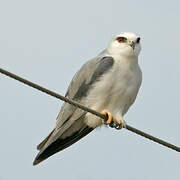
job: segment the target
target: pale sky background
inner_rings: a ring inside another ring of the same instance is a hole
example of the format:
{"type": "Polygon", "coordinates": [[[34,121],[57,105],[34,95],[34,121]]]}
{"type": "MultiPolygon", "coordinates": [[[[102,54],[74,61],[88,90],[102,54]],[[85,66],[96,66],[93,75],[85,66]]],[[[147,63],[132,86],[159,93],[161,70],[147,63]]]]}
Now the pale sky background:
{"type": "MultiPolygon", "coordinates": [[[[107,47],[112,35],[126,31],[134,32],[140,35],[142,40],[142,49],[139,61],[143,74],[143,83],[136,101],[125,117],[128,124],[174,144],[180,146],[180,43],[180,2],[176,0],[168,1],[157,0],[146,1],[96,0],[87,1],[81,0],[72,1],[48,0],[33,0],[29,1],[21,0],[0,0],[0,67],[10,71],[52,90],[64,95],[71,79],[84,62],[95,56],[107,47]]],[[[107,180],[111,179],[136,180],[150,180],[154,179],[169,180],[180,180],[180,154],[174,151],[132,133],[126,130],[118,131],[108,128],[103,128],[96,130],[80,141],[67,149],[53,156],[37,166],[31,166],[37,153],[36,146],[46,137],[53,127],[62,102],[0,74],[0,153],[0,180],[47,180],[51,179],[72,180],[107,180]]]]}

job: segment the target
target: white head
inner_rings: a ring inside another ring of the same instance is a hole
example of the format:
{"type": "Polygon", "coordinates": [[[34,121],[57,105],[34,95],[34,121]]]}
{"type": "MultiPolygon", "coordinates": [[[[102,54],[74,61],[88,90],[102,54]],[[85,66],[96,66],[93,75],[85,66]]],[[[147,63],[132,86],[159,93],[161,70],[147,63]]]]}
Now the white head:
{"type": "Polygon", "coordinates": [[[140,37],[134,34],[135,33],[125,32],[113,37],[108,48],[108,52],[111,54],[116,54],[127,56],[138,56],[141,50],[140,39],[140,37]]]}

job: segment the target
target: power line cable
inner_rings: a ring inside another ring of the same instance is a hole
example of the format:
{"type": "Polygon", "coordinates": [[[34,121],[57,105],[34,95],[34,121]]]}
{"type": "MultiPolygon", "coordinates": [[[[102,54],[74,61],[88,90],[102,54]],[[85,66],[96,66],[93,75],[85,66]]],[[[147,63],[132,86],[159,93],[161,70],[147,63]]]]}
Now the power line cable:
{"type": "MultiPolygon", "coordinates": [[[[91,113],[97,116],[106,120],[107,117],[104,115],[98,112],[83,105],[77,102],[63,96],[59,94],[49,90],[32,82],[25,79],[12,73],[1,68],[0,67],[0,72],[3,74],[12,78],[23,83],[36,89],[43,92],[56,98],[66,102],[79,108],[83,110],[91,113]]],[[[124,128],[130,131],[142,136],[151,140],[162,145],[172,149],[178,152],[180,152],[180,147],[176,146],[165,141],[155,137],[151,135],[137,129],[131,126],[126,124],[126,125],[124,128]]],[[[115,125],[115,128],[118,129],[120,128],[115,125]]]]}

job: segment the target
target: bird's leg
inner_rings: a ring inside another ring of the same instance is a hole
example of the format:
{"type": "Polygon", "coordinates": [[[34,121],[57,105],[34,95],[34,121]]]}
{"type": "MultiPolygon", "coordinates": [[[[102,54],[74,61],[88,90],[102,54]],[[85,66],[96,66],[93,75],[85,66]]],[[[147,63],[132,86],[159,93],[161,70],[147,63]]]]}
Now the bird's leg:
{"type": "Polygon", "coordinates": [[[107,118],[107,120],[106,120],[102,118],[101,119],[102,123],[108,125],[112,123],[114,118],[113,117],[111,113],[107,110],[104,110],[100,113],[106,116],[107,118]]]}

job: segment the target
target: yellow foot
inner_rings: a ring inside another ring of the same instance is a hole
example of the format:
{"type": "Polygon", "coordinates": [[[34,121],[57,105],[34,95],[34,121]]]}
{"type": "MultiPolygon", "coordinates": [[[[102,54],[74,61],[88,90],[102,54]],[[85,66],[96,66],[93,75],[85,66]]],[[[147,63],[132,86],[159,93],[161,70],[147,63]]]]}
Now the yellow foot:
{"type": "Polygon", "coordinates": [[[122,118],[119,118],[115,121],[119,124],[118,125],[116,129],[121,129],[126,127],[126,123],[125,122],[122,118]]]}
{"type": "Polygon", "coordinates": [[[126,124],[124,120],[122,119],[124,118],[121,118],[115,119],[112,115],[108,110],[103,110],[101,113],[106,116],[107,116],[107,120],[105,120],[101,118],[102,124],[104,124],[109,125],[109,126],[118,130],[126,127],[126,124]]]}
{"type": "Polygon", "coordinates": [[[111,124],[112,121],[113,123],[113,119],[114,119],[112,115],[109,111],[105,110],[104,109],[101,113],[106,116],[107,116],[107,120],[101,119],[101,120],[103,124],[107,124],[107,125],[111,124]]]}

